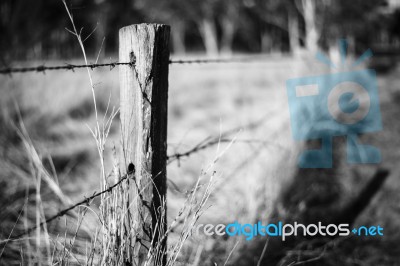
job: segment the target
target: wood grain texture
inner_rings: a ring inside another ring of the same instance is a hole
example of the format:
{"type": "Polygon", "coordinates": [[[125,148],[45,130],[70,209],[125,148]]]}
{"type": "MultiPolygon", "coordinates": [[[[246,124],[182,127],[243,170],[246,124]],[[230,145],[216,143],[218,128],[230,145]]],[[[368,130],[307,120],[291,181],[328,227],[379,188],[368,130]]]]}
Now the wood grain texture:
{"type": "MultiPolygon", "coordinates": [[[[125,174],[130,163],[133,163],[136,169],[135,180],[131,179],[127,188],[128,198],[127,202],[130,215],[127,215],[125,223],[125,232],[131,236],[131,249],[126,251],[132,259],[132,265],[142,265],[148,252],[153,237],[157,240],[164,234],[166,227],[166,156],[168,81],[169,55],[169,36],[170,30],[169,26],[157,24],[140,24],[122,28],[119,33],[120,48],[119,53],[120,62],[135,61],[135,67],[120,66],[120,111],[122,144],[121,167],[121,175],[125,174]]],[[[153,264],[164,265],[166,256],[160,252],[153,264]]],[[[152,246],[161,246],[161,250],[165,250],[166,238],[159,243],[155,240],[152,246]]]]}

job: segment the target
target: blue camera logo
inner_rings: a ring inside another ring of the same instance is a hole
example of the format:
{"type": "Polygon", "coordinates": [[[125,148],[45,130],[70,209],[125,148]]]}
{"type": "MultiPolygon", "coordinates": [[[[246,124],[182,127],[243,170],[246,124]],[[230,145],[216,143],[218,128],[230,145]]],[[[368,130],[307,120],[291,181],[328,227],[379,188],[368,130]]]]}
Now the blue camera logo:
{"type": "MultiPolygon", "coordinates": [[[[347,136],[347,163],[378,163],[382,160],[380,152],[375,146],[359,144],[358,135],[364,133],[376,132],[382,130],[382,126],[375,70],[368,69],[334,73],[326,75],[295,78],[286,81],[293,138],[299,141],[317,139],[321,140],[321,148],[317,150],[306,150],[299,157],[299,168],[332,168],[333,161],[332,154],[332,137],[337,136],[347,136]]],[[[345,61],[347,44],[344,40],[340,40],[339,45],[343,66],[345,61]]],[[[366,59],[372,56],[372,52],[368,49],[352,66],[357,66],[366,59]]],[[[322,54],[318,53],[317,59],[333,68],[337,67],[322,54]]]]}

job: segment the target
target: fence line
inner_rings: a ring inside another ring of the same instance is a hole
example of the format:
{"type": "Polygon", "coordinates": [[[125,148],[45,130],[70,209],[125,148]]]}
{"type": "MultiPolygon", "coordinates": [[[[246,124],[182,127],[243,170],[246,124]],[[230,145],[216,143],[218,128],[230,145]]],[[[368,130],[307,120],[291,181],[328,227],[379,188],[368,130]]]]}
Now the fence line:
{"type": "MultiPolygon", "coordinates": [[[[100,192],[96,193],[89,197],[85,197],[85,199],[77,203],[58,212],[58,213],[43,221],[38,225],[32,226],[20,234],[0,241],[1,242],[17,240],[26,235],[28,235],[36,229],[45,225],[67,214],[67,213],[84,204],[88,205],[94,199],[106,193],[110,193],[114,189],[120,185],[134,173],[128,172],[127,174],[123,175],[117,183],[100,192]]],[[[219,143],[230,142],[233,140],[225,137],[238,131],[241,128],[235,128],[222,133],[220,136],[212,138],[209,137],[203,140],[190,149],[184,152],[172,154],[167,156],[167,164],[171,164],[172,162],[177,160],[179,163],[181,158],[186,157],[206,149],[219,143]]],[[[72,65],[48,67],[41,66],[37,67],[23,68],[0,70],[0,74],[6,74],[3,72],[10,71],[7,73],[22,72],[43,72],[46,70],[62,70],[60,69],[73,70],[76,68],[83,68],[88,67],[93,69],[99,67],[111,66],[111,69],[118,65],[127,65],[134,66],[135,62],[127,63],[115,62],[117,63],[101,64],[77,65],[72,65]]],[[[230,61],[226,59],[206,59],[204,60],[183,60],[169,61],[170,64],[182,64],[205,63],[224,63],[235,62],[234,60],[230,61]]],[[[244,128],[251,128],[259,126],[266,117],[264,117],[259,120],[248,124],[244,128]]],[[[251,142],[251,140],[246,140],[243,142],[251,142]]]]}
{"type": "MultiPolygon", "coordinates": [[[[103,67],[110,67],[110,71],[117,66],[124,65],[134,66],[136,62],[113,62],[100,64],[95,63],[91,64],[72,64],[66,63],[65,65],[51,66],[40,65],[38,66],[29,67],[13,68],[11,67],[0,69],[0,75],[9,75],[15,73],[37,72],[41,73],[45,73],[46,71],[65,70],[69,70],[73,71],[76,69],[84,68],[88,68],[93,69],[103,67]]],[[[199,64],[222,63],[253,63],[259,61],[253,56],[249,57],[231,58],[197,59],[177,60],[169,60],[169,64],[199,64]]]]}
{"type": "MultiPolygon", "coordinates": [[[[115,184],[102,191],[95,193],[89,197],[84,197],[85,199],[77,203],[58,212],[58,213],[43,221],[38,225],[33,226],[26,230],[22,233],[16,236],[8,238],[9,239],[0,240],[0,243],[8,241],[16,240],[22,237],[31,233],[35,229],[51,222],[67,214],[67,213],[84,204],[89,205],[92,200],[106,193],[110,193],[111,192],[124,181],[135,174],[133,167],[133,170],[122,176],[119,181],[115,184]]],[[[232,142],[235,139],[230,139],[226,137],[238,131],[240,128],[236,128],[223,132],[221,135],[213,137],[208,137],[197,144],[190,149],[184,152],[172,154],[167,156],[167,165],[168,165],[177,160],[180,164],[180,159],[184,157],[188,157],[195,153],[199,152],[220,143],[232,142]]],[[[262,121],[267,117],[264,118],[251,123],[241,128],[248,128],[253,129],[255,123],[257,123],[256,127],[262,125],[262,121]]],[[[235,142],[251,143],[254,142],[259,143],[263,142],[259,140],[235,140],[235,142]]]]}
{"type": "MultiPolygon", "coordinates": [[[[241,130],[246,129],[255,129],[263,125],[267,120],[269,116],[267,115],[259,119],[240,127],[233,128],[221,133],[220,135],[212,137],[210,136],[204,139],[186,151],[182,152],[177,152],[173,154],[167,156],[167,166],[173,162],[177,160],[179,165],[182,158],[187,157],[220,143],[232,142],[235,139],[228,138],[228,136],[237,133],[241,130]]],[[[77,203],[58,212],[58,213],[43,221],[38,225],[33,226],[29,228],[22,233],[18,235],[13,237],[9,237],[8,239],[0,240],[0,244],[1,243],[9,241],[17,240],[26,235],[28,235],[32,232],[37,228],[47,224],[67,214],[67,213],[84,204],[89,205],[92,200],[106,193],[110,193],[111,192],[124,181],[135,174],[135,167],[129,170],[128,168],[128,173],[122,176],[117,183],[100,192],[96,193],[89,197],[84,197],[85,199],[77,203]]],[[[263,143],[263,141],[257,140],[235,140],[235,142],[251,143],[254,142],[259,143],[263,143]]]]}
{"type": "MultiPolygon", "coordinates": [[[[168,82],[168,65],[173,64],[183,64],[244,63],[259,62],[259,58],[253,56],[249,57],[177,60],[171,60],[169,56],[169,27],[165,25],[153,24],[141,24],[122,28],[120,32],[120,62],[115,62],[100,64],[68,64],[52,66],[41,65],[32,67],[8,68],[0,69],[0,74],[10,75],[14,73],[41,72],[60,70],[91,69],[102,67],[110,67],[110,71],[117,66],[125,66],[120,69],[121,97],[121,111],[120,111],[123,142],[122,167],[119,181],[113,185],[60,211],[54,215],[28,228],[16,236],[10,235],[8,239],[0,240],[0,243],[21,239],[22,237],[68,213],[78,207],[91,204],[92,200],[106,193],[110,193],[130,178],[135,178],[135,172],[130,165],[138,167],[138,176],[149,173],[151,177],[161,175],[158,180],[150,179],[145,181],[152,186],[147,187],[146,183],[140,183],[144,190],[135,189],[128,186],[129,190],[122,192],[131,195],[136,193],[140,198],[145,197],[145,201],[129,207],[135,215],[123,222],[129,225],[134,220],[136,235],[132,235],[132,243],[136,242],[138,236],[147,234],[145,228],[151,229],[152,233],[148,237],[148,241],[154,244],[153,239],[159,239],[158,235],[167,234],[166,212],[160,211],[165,203],[166,185],[166,165],[175,160],[180,161],[180,159],[219,143],[233,141],[225,136],[231,132],[226,132],[217,138],[207,138],[188,151],[167,156],[166,135],[167,115],[166,117],[168,82]],[[138,218],[142,212],[148,212],[150,219],[142,220],[138,218]],[[139,126],[131,125],[131,120],[138,121],[139,126]],[[142,153],[134,153],[139,147],[142,153]],[[153,46],[159,48],[154,50],[149,49],[153,46]],[[136,41],[132,42],[132,35],[136,41]],[[161,225],[156,221],[163,221],[161,225]],[[154,77],[158,78],[153,82],[154,77]]],[[[161,247],[162,265],[166,265],[166,237],[155,244],[161,247]]],[[[146,245],[134,251],[134,258],[141,258],[143,254],[147,254],[146,245]]],[[[140,259],[138,264],[142,266],[142,259],[140,259]]]]}
{"type": "MultiPolygon", "coordinates": [[[[124,181],[135,174],[134,167],[133,170],[122,176],[118,182],[108,188],[96,193],[89,197],[84,197],[85,199],[77,203],[58,212],[58,213],[43,221],[37,225],[33,226],[26,230],[22,233],[18,235],[13,237],[9,237],[8,239],[0,240],[0,243],[19,239],[24,236],[28,235],[36,229],[55,220],[56,219],[61,217],[67,214],[67,213],[84,204],[89,205],[92,200],[106,193],[110,193],[124,181]]],[[[187,157],[194,153],[198,152],[205,149],[218,143],[217,141],[212,141],[204,145],[200,145],[201,143],[195,146],[196,148],[191,149],[186,152],[182,153],[177,153],[166,157],[169,159],[167,163],[168,164],[172,163],[174,160],[178,160],[183,157],[187,157]]],[[[227,142],[227,140],[221,140],[221,142],[227,142]]]]}

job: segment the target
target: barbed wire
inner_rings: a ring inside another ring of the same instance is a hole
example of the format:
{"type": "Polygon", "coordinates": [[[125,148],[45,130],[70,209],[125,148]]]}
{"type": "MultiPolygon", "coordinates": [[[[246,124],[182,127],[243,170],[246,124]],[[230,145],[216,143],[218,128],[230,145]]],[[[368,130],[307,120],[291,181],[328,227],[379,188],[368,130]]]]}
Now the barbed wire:
{"type": "MultiPolygon", "coordinates": [[[[65,215],[69,212],[78,207],[84,204],[89,205],[92,200],[106,193],[109,193],[118,186],[124,181],[128,179],[130,175],[134,174],[134,170],[129,170],[131,171],[121,177],[119,181],[115,184],[104,190],[94,194],[75,204],[58,212],[58,213],[43,221],[37,225],[31,227],[20,234],[1,241],[2,242],[19,239],[24,236],[29,234],[36,229],[57,219],[65,215]]],[[[183,157],[187,157],[194,153],[198,152],[218,143],[227,142],[233,140],[224,139],[220,139],[217,141],[213,139],[203,144],[204,141],[201,142],[193,148],[187,151],[182,153],[177,153],[166,157],[168,158],[167,164],[171,164],[174,160],[178,160],[183,157]]]]}
{"type": "MultiPolygon", "coordinates": [[[[23,232],[16,236],[11,237],[0,242],[2,242],[19,239],[24,236],[29,234],[36,229],[57,219],[65,215],[69,212],[78,207],[84,204],[89,205],[92,200],[106,193],[110,193],[115,188],[120,185],[124,181],[129,178],[130,175],[134,174],[134,167],[133,170],[129,169],[131,171],[121,177],[119,181],[115,184],[102,191],[93,194],[92,196],[88,197],[81,201],[71,206],[60,211],[56,214],[36,225],[31,227],[23,232]]],[[[175,159],[178,159],[182,157],[189,156],[193,153],[197,152],[206,148],[217,143],[214,140],[212,143],[208,143],[206,147],[201,146],[197,149],[193,150],[193,149],[181,154],[178,153],[167,157],[170,160],[166,163],[169,164],[175,159]]]]}
{"type": "MultiPolygon", "coordinates": [[[[184,157],[188,157],[193,154],[217,144],[227,142],[231,142],[236,141],[250,143],[256,142],[258,143],[263,141],[255,140],[236,140],[228,138],[227,137],[232,134],[237,133],[245,128],[248,129],[254,129],[261,126],[267,119],[270,115],[265,115],[260,119],[251,122],[246,125],[231,129],[221,133],[219,136],[209,137],[205,138],[196,145],[190,149],[184,152],[172,154],[167,157],[167,165],[171,164],[172,162],[176,160],[180,163],[180,159],[184,157]]],[[[135,167],[131,168],[129,165],[128,169],[128,173],[122,176],[119,181],[115,184],[102,191],[93,194],[92,196],[85,198],[79,202],[71,206],[60,211],[56,214],[36,225],[29,228],[18,235],[0,241],[0,243],[17,240],[24,236],[29,234],[36,229],[53,221],[67,214],[67,213],[84,204],[89,205],[92,200],[106,193],[110,193],[114,189],[121,184],[131,176],[135,174],[135,167]]]]}
{"type": "MultiPolygon", "coordinates": [[[[206,149],[214,145],[221,143],[227,143],[234,141],[234,139],[228,137],[234,134],[238,134],[240,132],[244,130],[253,130],[263,126],[266,121],[270,118],[271,114],[266,114],[260,118],[243,125],[227,130],[216,136],[209,136],[204,139],[185,152],[177,152],[173,154],[167,156],[167,163],[169,164],[176,160],[180,161],[182,158],[191,156],[192,154],[206,149]]],[[[245,140],[235,140],[235,142],[250,143],[261,143],[266,142],[261,140],[245,140]]]]}
{"type": "Polygon", "coordinates": [[[78,65],[72,64],[67,64],[60,66],[47,66],[43,65],[31,67],[13,68],[8,68],[0,69],[0,74],[24,73],[29,72],[43,72],[57,70],[69,70],[74,71],[75,69],[84,68],[89,68],[93,69],[101,67],[105,67],[109,66],[111,70],[117,66],[122,65],[127,65],[132,66],[136,63],[132,62],[113,62],[115,63],[93,64],[82,64],[78,65]]]}
{"type": "MultiPolygon", "coordinates": [[[[167,165],[171,164],[172,162],[176,160],[180,163],[180,159],[184,157],[188,157],[193,154],[208,148],[212,146],[220,143],[237,141],[242,142],[251,143],[255,142],[259,143],[263,141],[257,140],[236,140],[228,138],[227,137],[244,129],[254,129],[258,127],[262,126],[269,116],[268,114],[259,119],[251,122],[244,126],[237,127],[223,132],[219,135],[214,137],[210,136],[206,138],[201,141],[196,145],[190,149],[184,152],[172,154],[167,157],[167,165]]],[[[60,211],[56,214],[36,225],[31,227],[18,235],[0,241],[0,243],[6,242],[19,239],[25,235],[29,235],[32,231],[57,219],[65,215],[69,212],[78,207],[84,204],[89,205],[92,200],[106,193],[110,193],[114,189],[121,184],[131,176],[135,174],[135,168],[128,167],[128,174],[123,175],[117,183],[100,192],[96,193],[73,205],[60,211]]]]}
{"type": "Polygon", "coordinates": [[[169,63],[172,64],[199,64],[218,63],[250,63],[259,61],[259,57],[250,56],[248,57],[226,58],[219,58],[197,59],[177,60],[170,60],[169,63]]]}
{"type": "MultiPolygon", "coordinates": [[[[94,194],[75,204],[58,212],[58,213],[43,221],[37,225],[33,226],[26,230],[22,233],[18,235],[4,240],[0,242],[15,240],[29,234],[36,229],[55,220],[56,219],[61,217],[65,215],[69,212],[78,207],[84,204],[89,205],[92,200],[106,193],[110,193],[115,188],[128,178],[132,174],[134,174],[134,170],[129,170],[131,171],[121,177],[119,181],[115,184],[104,190],[94,194]]],[[[174,159],[178,159],[182,157],[191,155],[191,154],[206,148],[217,143],[214,142],[210,144],[206,147],[200,147],[199,149],[193,150],[192,149],[184,153],[180,154],[176,154],[166,157],[173,160],[168,161],[167,164],[170,164],[174,159]]]]}
{"type": "Polygon", "coordinates": [[[20,238],[26,235],[28,235],[34,230],[48,223],[52,222],[52,221],[65,215],[69,212],[78,207],[84,204],[89,205],[92,200],[106,193],[108,193],[118,186],[124,181],[129,178],[130,175],[134,174],[134,172],[129,172],[120,178],[120,180],[115,184],[100,192],[96,193],[95,193],[91,196],[87,198],[85,196],[85,199],[67,208],[60,211],[56,214],[42,222],[37,225],[33,226],[26,230],[22,233],[18,235],[5,240],[6,241],[15,240],[20,238]]]}
{"type": "MultiPolygon", "coordinates": [[[[113,62],[111,63],[107,63],[99,64],[95,63],[91,64],[72,64],[66,63],[65,65],[51,66],[39,65],[39,66],[15,68],[11,67],[0,69],[0,74],[6,75],[10,75],[14,73],[39,72],[44,73],[47,71],[64,70],[69,70],[73,71],[76,69],[84,68],[88,68],[93,69],[103,67],[110,67],[110,71],[117,66],[123,65],[134,66],[136,62],[113,62]]],[[[258,58],[257,58],[253,57],[231,58],[200,59],[176,60],[169,60],[169,64],[196,64],[219,63],[245,63],[256,62],[258,58]]]]}

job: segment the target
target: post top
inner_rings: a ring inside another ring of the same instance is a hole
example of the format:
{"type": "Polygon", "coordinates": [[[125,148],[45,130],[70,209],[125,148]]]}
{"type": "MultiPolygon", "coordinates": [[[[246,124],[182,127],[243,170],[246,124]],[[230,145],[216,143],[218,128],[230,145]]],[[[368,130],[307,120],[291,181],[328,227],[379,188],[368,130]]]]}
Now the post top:
{"type": "Polygon", "coordinates": [[[156,30],[162,29],[166,29],[169,30],[170,28],[170,26],[166,24],[154,23],[140,23],[138,24],[134,24],[122,27],[119,31],[120,33],[126,31],[133,29],[147,29],[152,28],[156,30]]]}

